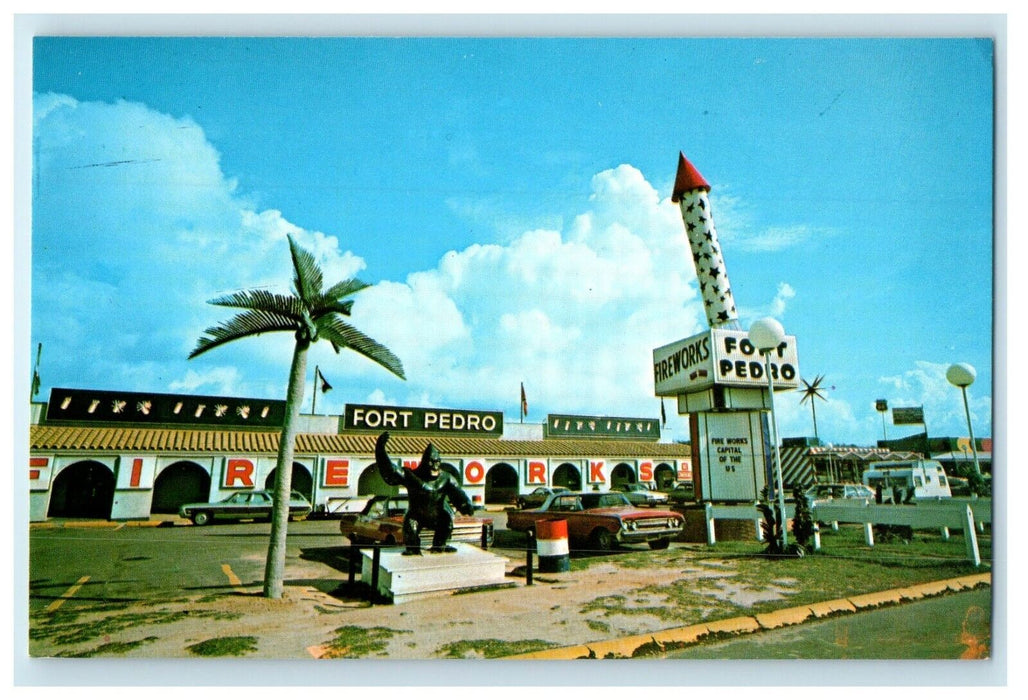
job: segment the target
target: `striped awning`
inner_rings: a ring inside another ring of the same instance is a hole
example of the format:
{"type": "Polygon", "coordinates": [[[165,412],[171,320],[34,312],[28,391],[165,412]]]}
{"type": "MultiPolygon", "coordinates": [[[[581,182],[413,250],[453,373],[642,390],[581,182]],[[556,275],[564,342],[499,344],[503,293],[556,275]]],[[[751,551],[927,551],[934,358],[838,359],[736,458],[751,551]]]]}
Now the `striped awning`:
{"type": "Polygon", "coordinates": [[[783,478],[783,485],[788,488],[811,485],[815,480],[815,464],[821,465],[829,461],[845,462],[852,464],[865,464],[878,461],[893,460],[912,460],[922,458],[918,452],[897,452],[879,448],[843,447],[810,447],[800,446],[780,448],[783,478]]]}
{"type": "MultiPolygon", "coordinates": [[[[188,453],[242,453],[273,454],[278,451],[279,433],[236,430],[200,430],[165,428],[94,427],[34,425],[30,427],[30,447],[34,451],[163,452],[188,453]]],[[[420,455],[431,441],[443,456],[473,455],[477,457],[514,459],[519,457],[558,458],[591,457],[683,460],[689,458],[691,448],[686,444],[639,441],[588,439],[505,440],[485,438],[445,437],[394,435],[388,444],[391,455],[420,455]]],[[[340,454],[374,457],[376,434],[298,434],[295,451],[299,455],[340,454]]]]}

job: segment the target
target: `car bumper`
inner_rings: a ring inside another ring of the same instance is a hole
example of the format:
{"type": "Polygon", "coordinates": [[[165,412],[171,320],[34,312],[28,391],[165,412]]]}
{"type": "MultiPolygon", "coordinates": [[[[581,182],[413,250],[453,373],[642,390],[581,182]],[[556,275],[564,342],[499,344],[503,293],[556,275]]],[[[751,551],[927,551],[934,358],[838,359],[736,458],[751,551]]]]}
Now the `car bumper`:
{"type": "Polygon", "coordinates": [[[682,533],[682,527],[676,528],[652,529],[636,530],[632,531],[628,530],[622,530],[616,535],[618,542],[627,544],[647,542],[667,538],[674,538],[678,536],[682,533]]]}

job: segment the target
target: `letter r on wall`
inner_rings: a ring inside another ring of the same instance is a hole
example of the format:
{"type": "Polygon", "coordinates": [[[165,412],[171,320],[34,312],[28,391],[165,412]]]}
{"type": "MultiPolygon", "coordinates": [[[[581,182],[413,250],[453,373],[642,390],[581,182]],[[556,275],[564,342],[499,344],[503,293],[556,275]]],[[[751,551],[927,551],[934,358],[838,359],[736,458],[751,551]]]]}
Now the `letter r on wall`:
{"type": "Polygon", "coordinates": [[[224,486],[229,488],[236,487],[252,487],[254,484],[253,478],[255,469],[253,464],[249,459],[229,458],[226,464],[224,486]]]}

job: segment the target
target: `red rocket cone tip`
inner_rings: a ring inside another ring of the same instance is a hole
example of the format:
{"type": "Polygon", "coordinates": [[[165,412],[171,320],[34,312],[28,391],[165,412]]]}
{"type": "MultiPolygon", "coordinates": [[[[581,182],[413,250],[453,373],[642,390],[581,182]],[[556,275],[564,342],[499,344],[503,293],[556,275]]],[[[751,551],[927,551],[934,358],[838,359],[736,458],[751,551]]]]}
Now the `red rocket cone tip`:
{"type": "Polygon", "coordinates": [[[700,173],[696,169],[686,158],[681,151],[679,161],[673,192],[671,197],[671,201],[676,203],[681,199],[681,195],[686,192],[699,189],[710,190],[710,186],[700,173]]]}

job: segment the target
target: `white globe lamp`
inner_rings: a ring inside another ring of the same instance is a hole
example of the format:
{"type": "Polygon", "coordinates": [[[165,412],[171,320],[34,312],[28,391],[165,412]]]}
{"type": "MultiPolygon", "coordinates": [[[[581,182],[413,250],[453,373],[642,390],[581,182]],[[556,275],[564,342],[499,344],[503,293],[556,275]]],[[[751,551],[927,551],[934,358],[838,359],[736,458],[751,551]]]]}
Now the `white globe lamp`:
{"type": "Polygon", "coordinates": [[[947,368],[946,378],[953,385],[961,389],[963,399],[972,455],[976,473],[980,475],[981,473],[970,416],[967,395],[967,388],[976,380],[976,369],[968,363],[956,363],[947,368]]]}
{"type": "Polygon", "coordinates": [[[778,500],[781,522],[781,546],[784,554],[788,544],[784,491],[777,425],[774,403],[774,392],[771,368],[771,359],[772,351],[779,347],[785,339],[785,332],[783,326],[774,318],[766,317],[753,322],[748,333],[749,338],[756,348],[763,353],[765,361],[765,373],[767,377],[772,434],[772,441],[776,474],[778,500]]]}

